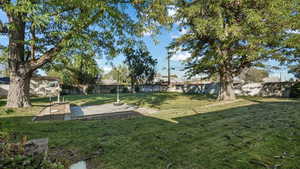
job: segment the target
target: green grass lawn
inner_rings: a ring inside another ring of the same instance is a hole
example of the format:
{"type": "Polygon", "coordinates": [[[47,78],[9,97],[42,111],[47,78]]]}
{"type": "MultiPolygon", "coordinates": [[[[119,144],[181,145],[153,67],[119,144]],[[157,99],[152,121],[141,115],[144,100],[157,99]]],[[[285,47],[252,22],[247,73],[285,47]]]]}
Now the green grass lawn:
{"type": "MultiPolygon", "coordinates": [[[[21,136],[27,136],[31,139],[49,137],[50,156],[60,159],[65,159],[66,163],[90,157],[89,163],[93,168],[116,169],[233,169],[275,168],[288,169],[300,169],[300,100],[269,98],[241,98],[233,102],[216,102],[211,97],[196,95],[188,95],[173,93],[153,93],[151,94],[122,94],[121,98],[124,102],[141,106],[157,109],[158,113],[125,119],[114,119],[87,121],[31,122],[32,116],[42,108],[43,104],[48,104],[48,99],[34,98],[32,108],[10,110],[4,109],[5,101],[0,101],[0,124],[1,130],[10,131],[17,141],[21,136]]],[[[74,104],[81,105],[91,105],[115,102],[115,95],[106,94],[104,95],[76,96],[66,96],[67,100],[74,104]]]]}

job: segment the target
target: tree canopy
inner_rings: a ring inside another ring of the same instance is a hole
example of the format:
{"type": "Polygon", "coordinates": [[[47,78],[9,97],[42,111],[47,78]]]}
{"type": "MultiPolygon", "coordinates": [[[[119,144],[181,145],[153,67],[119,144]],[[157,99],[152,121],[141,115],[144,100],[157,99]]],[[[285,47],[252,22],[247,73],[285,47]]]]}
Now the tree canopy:
{"type": "Polygon", "coordinates": [[[123,65],[116,66],[118,67],[113,67],[112,70],[107,73],[103,75],[103,79],[111,79],[117,81],[119,81],[120,84],[126,84],[130,83],[129,72],[128,68],[127,66],[122,64],[123,65]]]}
{"type": "Polygon", "coordinates": [[[130,76],[132,86],[143,83],[145,84],[150,83],[153,81],[156,71],[155,72],[155,67],[157,63],[157,60],[153,58],[147,50],[143,47],[131,48],[133,47],[128,47],[124,49],[125,51],[125,57],[126,55],[125,63],[128,67],[129,71],[129,78],[130,76]]]}
{"type": "Polygon", "coordinates": [[[260,64],[267,59],[285,60],[292,46],[297,43],[295,36],[288,30],[296,29],[294,23],[299,17],[299,0],[291,0],[288,4],[286,0],[257,0],[253,1],[239,0],[194,0],[192,1],[178,1],[176,5],[177,9],[176,17],[179,23],[181,28],[187,29],[187,33],[174,40],[170,46],[173,51],[179,50],[188,52],[192,55],[187,60],[186,68],[189,76],[204,73],[209,77],[217,73],[220,75],[220,79],[221,91],[219,95],[219,100],[227,100],[236,99],[232,89],[233,77],[237,76],[243,69],[260,64]]]}
{"type": "Polygon", "coordinates": [[[67,85],[78,86],[82,88],[84,93],[87,94],[87,89],[95,85],[97,81],[100,77],[102,72],[99,68],[95,59],[94,58],[94,53],[87,53],[81,52],[83,53],[78,53],[75,55],[71,57],[65,58],[58,63],[51,64],[48,68],[48,75],[52,75],[60,77],[64,85],[67,85]]]}
{"type": "Polygon", "coordinates": [[[33,72],[47,64],[54,61],[58,57],[64,57],[63,52],[81,43],[90,44],[98,55],[114,57],[118,55],[122,48],[138,38],[146,31],[158,32],[159,29],[158,24],[166,24],[170,23],[167,13],[167,5],[168,1],[144,0],[131,0],[125,1],[121,0],[108,0],[104,1],[94,0],[71,0],[67,1],[55,0],[0,0],[0,10],[6,14],[8,18],[8,23],[4,20],[0,20],[0,32],[9,38],[9,57],[8,61],[11,74],[10,80],[10,87],[8,95],[7,107],[21,107],[30,106],[29,91],[29,82],[33,72]]]}

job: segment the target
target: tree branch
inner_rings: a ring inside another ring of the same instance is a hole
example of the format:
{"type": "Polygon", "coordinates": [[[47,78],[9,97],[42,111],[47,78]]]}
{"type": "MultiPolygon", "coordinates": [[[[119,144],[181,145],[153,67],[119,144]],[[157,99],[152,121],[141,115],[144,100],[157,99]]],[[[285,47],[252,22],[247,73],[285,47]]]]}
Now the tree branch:
{"type": "Polygon", "coordinates": [[[9,2],[9,0],[0,0],[0,7],[4,6],[4,4],[8,4],[9,2]]]}
{"type": "MultiPolygon", "coordinates": [[[[66,42],[72,38],[73,34],[78,33],[80,33],[87,28],[92,24],[103,14],[103,10],[101,10],[96,14],[89,20],[85,22],[82,26],[74,25],[68,33],[58,42],[56,46],[50,49],[42,56],[37,60],[30,60],[31,69],[34,70],[35,70],[41,67],[47,63],[51,62],[58,54],[63,48],[65,43],[66,42]]],[[[80,21],[80,18],[79,19],[80,21]]]]}

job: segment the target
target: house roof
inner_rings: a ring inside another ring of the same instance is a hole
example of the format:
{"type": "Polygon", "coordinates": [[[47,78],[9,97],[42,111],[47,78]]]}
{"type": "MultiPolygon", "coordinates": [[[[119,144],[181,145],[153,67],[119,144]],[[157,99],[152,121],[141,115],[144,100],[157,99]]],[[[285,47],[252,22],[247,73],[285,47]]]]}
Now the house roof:
{"type": "Polygon", "coordinates": [[[109,79],[105,79],[107,80],[101,80],[101,84],[106,85],[118,85],[118,82],[115,80],[109,79]]]}

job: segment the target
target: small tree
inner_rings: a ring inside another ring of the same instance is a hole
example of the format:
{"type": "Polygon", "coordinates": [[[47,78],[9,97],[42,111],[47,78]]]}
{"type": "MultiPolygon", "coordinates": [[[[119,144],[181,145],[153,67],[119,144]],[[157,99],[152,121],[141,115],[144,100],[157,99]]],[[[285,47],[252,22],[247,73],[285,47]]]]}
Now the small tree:
{"type": "Polygon", "coordinates": [[[129,71],[129,76],[131,80],[132,92],[135,92],[135,88],[137,84],[146,83],[150,83],[153,81],[156,71],[155,72],[155,67],[157,63],[157,60],[153,58],[152,57],[148,51],[144,48],[143,47],[139,48],[133,48],[127,47],[124,52],[126,57],[125,62],[125,64],[127,64],[129,71]]]}
{"type": "Polygon", "coordinates": [[[121,84],[126,84],[130,83],[129,72],[128,67],[125,65],[120,65],[117,67],[113,67],[113,69],[109,72],[105,74],[104,73],[103,79],[112,79],[118,81],[118,79],[121,84]]]}
{"type": "Polygon", "coordinates": [[[81,88],[84,94],[87,95],[88,93],[88,89],[94,85],[100,76],[101,71],[98,67],[97,63],[94,57],[95,54],[92,52],[86,52],[82,50],[79,51],[81,52],[74,54],[74,56],[64,58],[59,61],[55,62],[50,66],[48,68],[48,74],[52,74],[57,75],[61,78],[63,83],[67,85],[77,86],[81,88]]]}
{"type": "Polygon", "coordinates": [[[287,40],[291,43],[296,43],[295,39],[291,39],[291,35],[288,31],[292,26],[293,21],[300,17],[298,9],[299,4],[298,0],[292,0],[288,3],[284,0],[271,0],[257,1],[235,0],[200,0],[196,1],[179,1],[176,5],[178,9],[176,16],[180,23],[180,27],[187,29],[187,33],[174,40],[170,47],[172,49],[186,51],[190,52],[191,57],[187,59],[187,63],[186,67],[189,76],[193,76],[202,73],[206,74],[208,78],[217,73],[220,78],[220,92],[218,98],[220,100],[232,100],[236,98],[233,89],[233,78],[240,74],[240,72],[246,68],[254,66],[262,61],[272,58],[279,60],[285,58],[285,50],[287,46],[280,43],[283,39],[287,40]]]}

